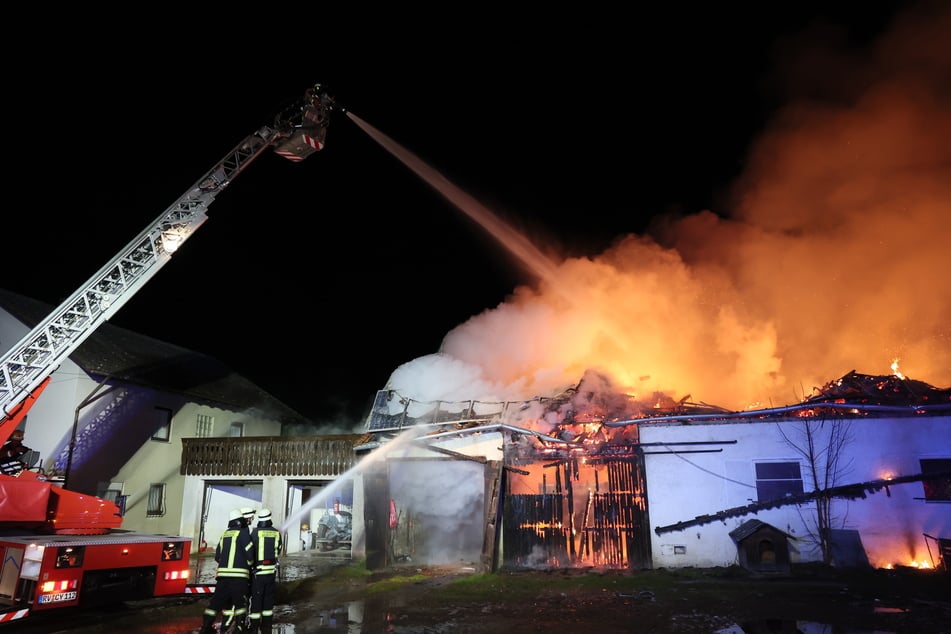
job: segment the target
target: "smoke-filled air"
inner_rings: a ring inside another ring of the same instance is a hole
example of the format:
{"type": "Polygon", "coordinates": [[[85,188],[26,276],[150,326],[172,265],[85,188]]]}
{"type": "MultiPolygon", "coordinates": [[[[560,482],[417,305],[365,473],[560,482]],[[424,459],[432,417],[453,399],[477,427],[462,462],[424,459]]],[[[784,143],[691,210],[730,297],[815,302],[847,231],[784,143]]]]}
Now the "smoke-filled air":
{"type": "Polygon", "coordinates": [[[733,185],[729,207],[660,218],[642,235],[623,235],[605,252],[558,260],[542,254],[549,245],[533,245],[438,175],[405,154],[400,158],[482,226],[523,263],[532,279],[500,303],[458,325],[446,335],[438,352],[405,363],[393,372],[386,387],[418,401],[508,401],[550,395],[578,383],[587,372],[603,376],[613,389],[648,401],[658,394],[738,410],[796,403],[823,385],[850,372],[888,375],[897,367],[904,375],[940,387],[951,385],[951,14],[940,2],[927,11],[903,16],[882,38],[864,50],[844,50],[818,33],[806,34],[780,56],[785,65],[774,70],[789,97],[750,147],[742,175],[733,185]]]}

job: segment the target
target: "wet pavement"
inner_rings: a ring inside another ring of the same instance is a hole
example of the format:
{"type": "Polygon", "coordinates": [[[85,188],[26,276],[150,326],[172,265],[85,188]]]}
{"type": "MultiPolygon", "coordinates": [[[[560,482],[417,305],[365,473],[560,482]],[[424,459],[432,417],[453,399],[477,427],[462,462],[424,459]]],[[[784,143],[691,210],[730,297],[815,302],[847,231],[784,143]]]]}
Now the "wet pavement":
{"type": "MultiPolygon", "coordinates": [[[[352,561],[349,549],[339,549],[331,551],[310,550],[284,555],[281,558],[278,570],[278,581],[285,582],[320,576],[335,567],[349,565],[352,561]]],[[[205,553],[193,560],[191,575],[192,585],[214,584],[217,569],[212,553],[205,553]]]]}
{"type": "MultiPolygon", "coordinates": [[[[583,603],[555,618],[567,619],[557,627],[537,614],[538,601],[527,604],[524,611],[502,614],[489,597],[474,612],[454,606],[423,623],[418,612],[395,596],[368,592],[357,600],[335,602],[320,593],[275,606],[274,623],[271,634],[325,634],[330,632],[352,634],[462,634],[468,632],[543,632],[554,628],[563,632],[582,631],[592,628],[605,633],[638,631],[722,634],[759,634],[763,632],[794,632],[798,634],[865,634],[869,632],[950,632],[942,626],[910,629],[902,625],[913,613],[934,608],[921,600],[912,608],[893,606],[876,598],[875,613],[894,612],[894,627],[852,628],[841,623],[830,624],[819,621],[782,618],[737,621],[706,610],[696,610],[688,593],[708,585],[691,583],[676,591],[684,605],[662,626],[638,630],[637,624],[655,603],[655,596],[649,592],[601,594],[599,600],[604,605],[585,621],[583,603]],[[622,619],[624,626],[610,620],[609,612],[622,619]]],[[[198,634],[207,597],[190,597],[186,599],[146,601],[116,609],[48,618],[29,618],[13,626],[8,634],[102,634],[115,631],[133,631],[139,634],[198,634]]],[[[352,564],[348,551],[333,552],[305,551],[283,557],[280,580],[287,582],[326,575],[335,568],[352,564]]],[[[198,584],[214,582],[214,561],[203,557],[195,561],[194,578],[198,584]]],[[[857,600],[853,593],[834,592],[832,598],[841,610],[857,600]]],[[[809,602],[824,600],[816,593],[816,586],[805,586],[809,602]]],[[[451,566],[452,572],[473,573],[475,568],[451,566]]],[[[724,606],[724,614],[733,611],[724,606]]],[[[831,594],[824,589],[821,596],[831,594]]]]}

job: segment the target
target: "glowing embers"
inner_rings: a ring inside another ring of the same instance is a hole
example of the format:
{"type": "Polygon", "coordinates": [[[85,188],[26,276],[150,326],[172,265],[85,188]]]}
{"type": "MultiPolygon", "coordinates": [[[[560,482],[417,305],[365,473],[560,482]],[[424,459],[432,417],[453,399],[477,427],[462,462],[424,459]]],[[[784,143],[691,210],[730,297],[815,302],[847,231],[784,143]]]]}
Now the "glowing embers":
{"type": "Polygon", "coordinates": [[[569,454],[569,459],[530,464],[518,473],[508,473],[509,486],[503,509],[504,560],[519,567],[552,566],[555,561],[561,567],[596,566],[617,568],[638,567],[644,564],[650,538],[646,517],[642,471],[639,460],[608,458],[593,461],[590,455],[569,454]]]}
{"type": "Polygon", "coordinates": [[[881,567],[887,570],[892,570],[904,568],[912,568],[920,570],[933,570],[934,566],[925,560],[915,561],[914,560],[906,563],[888,563],[881,567]]]}

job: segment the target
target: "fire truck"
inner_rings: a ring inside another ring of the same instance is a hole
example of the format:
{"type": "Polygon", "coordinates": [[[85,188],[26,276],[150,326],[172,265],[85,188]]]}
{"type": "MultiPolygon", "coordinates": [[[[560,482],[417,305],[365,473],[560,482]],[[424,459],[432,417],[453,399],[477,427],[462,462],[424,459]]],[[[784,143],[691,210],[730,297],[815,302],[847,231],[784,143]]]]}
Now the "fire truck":
{"type": "MultiPolygon", "coordinates": [[[[191,538],[123,531],[120,503],[70,490],[16,460],[0,462],[0,623],[24,618],[32,612],[71,607],[93,607],[112,603],[208,591],[188,583],[191,538]]],[[[6,442],[49,383],[55,369],[156,274],[206,219],[208,205],[246,168],[268,149],[295,163],[324,148],[331,112],[336,108],[334,98],[319,84],[313,85],[298,99],[277,113],[272,121],[250,134],[81,287],[4,354],[0,366],[0,444],[6,442]]]]}

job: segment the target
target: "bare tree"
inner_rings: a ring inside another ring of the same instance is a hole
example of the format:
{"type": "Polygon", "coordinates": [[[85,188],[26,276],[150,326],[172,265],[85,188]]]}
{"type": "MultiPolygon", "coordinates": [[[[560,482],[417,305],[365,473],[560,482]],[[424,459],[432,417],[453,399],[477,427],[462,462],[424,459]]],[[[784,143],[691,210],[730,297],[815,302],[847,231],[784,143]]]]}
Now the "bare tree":
{"type": "Polygon", "coordinates": [[[800,426],[793,427],[788,434],[782,423],[778,425],[781,435],[786,443],[804,458],[807,472],[804,476],[816,494],[814,518],[806,518],[799,510],[809,537],[821,550],[823,562],[828,565],[833,564],[831,529],[844,526],[845,518],[833,515],[832,495],[820,494],[836,486],[851,470],[853,460],[847,456],[845,449],[854,439],[851,420],[821,418],[817,420],[803,420],[800,426]]]}

